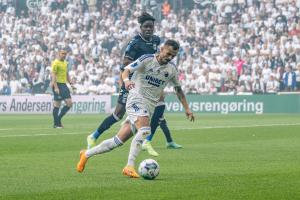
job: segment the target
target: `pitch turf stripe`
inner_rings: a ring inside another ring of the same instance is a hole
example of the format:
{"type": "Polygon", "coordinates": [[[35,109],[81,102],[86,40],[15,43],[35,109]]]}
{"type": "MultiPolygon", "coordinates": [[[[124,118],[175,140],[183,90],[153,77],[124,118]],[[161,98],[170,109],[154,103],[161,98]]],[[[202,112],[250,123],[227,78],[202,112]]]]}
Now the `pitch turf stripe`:
{"type": "Polygon", "coordinates": [[[16,137],[33,137],[46,136],[50,136],[65,135],[72,135],[87,134],[86,132],[71,132],[67,133],[55,133],[39,134],[26,134],[12,135],[8,135],[0,136],[0,138],[16,137]]]}
{"type": "Polygon", "coordinates": [[[0,131],[4,131],[17,130],[43,130],[54,129],[52,128],[2,128],[4,129],[0,129],[0,131]]]}
{"type": "MultiPolygon", "coordinates": [[[[199,127],[189,128],[185,127],[171,128],[172,131],[177,131],[192,130],[211,129],[215,129],[234,128],[251,128],[262,127],[281,126],[296,126],[300,125],[300,123],[292,123],[288,124],[275,124],[257,125],[246,125],[228,126],[213,126],[199,127]]],[[[0,138],[19,137],[31,137],[48,136],[52,136],[71,135],[76,135],[87,134],[87,132],[85,131],[83,132],[70,132],[54,133],[36,134],[30,134],[6,135],[0,135],[0,138]]],[[[31,130],[31,128],[27,129],[22,128],[24,129],[22,130],[31,130]]],[[[46,128],[49,129],[53,129],[51,128],[46,128]]],[[[14,129],[10,129],[8,130],[12,130],[14,129]]]]}

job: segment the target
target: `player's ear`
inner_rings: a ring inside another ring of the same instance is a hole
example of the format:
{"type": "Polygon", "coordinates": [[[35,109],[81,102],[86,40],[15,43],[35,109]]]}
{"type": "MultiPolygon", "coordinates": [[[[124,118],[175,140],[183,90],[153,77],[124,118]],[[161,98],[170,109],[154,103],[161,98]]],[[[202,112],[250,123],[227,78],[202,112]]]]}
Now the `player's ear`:
{"type": "Polygon", "coordinates": [[[164,49],[164,46],[161,46],[160,51],[161,53],[164,49]]]}

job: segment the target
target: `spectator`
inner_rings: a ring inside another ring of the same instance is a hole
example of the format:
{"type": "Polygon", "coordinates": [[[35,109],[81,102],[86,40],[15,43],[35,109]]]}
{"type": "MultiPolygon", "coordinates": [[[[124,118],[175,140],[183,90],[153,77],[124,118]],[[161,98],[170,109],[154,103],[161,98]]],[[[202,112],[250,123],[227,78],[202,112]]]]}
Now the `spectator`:
{"type": "Polygon", "coordinates": [[[241,73],[242,75],[243,65],[245,64],[245,60],[242,59],[239,53],[237,56],[237,60],[235,61],[234,62],[236,69],[238,77],[240,77],[241,73]]]}
{"type": "Polygon", "coordinates": [[[214,82],[212,80],[209,85],[209,94],[214,95],[212,94],[217,94],[218,90],[214,82]]]}
{"type": "Polygon", "coordinates": [[[171,9],[171,5],[169,4],[168,0],[165,0],[163,4],[162,5],[162,12],[163,16],[167,17],[170,13],[171,9]]]}
{"type": "Polygon", "coordinates": [[[2,92],[2,95],[11,95],[11,91],[10,82],[9,81],[3,84],[2,92]]]}
{"type": "Polygon", "coordinates": [[[296,74],[293,70],[292,72],[292,68],[293,67],[290,66],[286,67],[286,71],[283,75],[283,79],[284,87],[285,91],[292,91],[296,90],[296,74]]]}
{"type": "Polygon", "coordinates": [[[39,77],[39,73],[36,72],[32,81],[32,93],[34,94],[38,94],[43,93],[43,83],[39,77]]]}
{"type": "Polygon", "coordinates": [[[273,75],[270,75],[269,79],[266,84],[266,93],[270,93],[269,94],[273,93],[277,93],[279,89],[279,84],[277,80],[275,79],[273,75]]]}
{"type": "Polygon", "coordinates": [[[295,73],[296,73],[296,86],[298,91],[300,91],[300,64],[298,64],[297,67],[297,69],[295,73]]]}
{"type": "Polygon", "coordinates": [[[255,94],[263,94],[264,92],[264,85],[261,79],[258,78],[260,77],[255,77],[255,79],[252,85],[252,92],[255,94]]]}

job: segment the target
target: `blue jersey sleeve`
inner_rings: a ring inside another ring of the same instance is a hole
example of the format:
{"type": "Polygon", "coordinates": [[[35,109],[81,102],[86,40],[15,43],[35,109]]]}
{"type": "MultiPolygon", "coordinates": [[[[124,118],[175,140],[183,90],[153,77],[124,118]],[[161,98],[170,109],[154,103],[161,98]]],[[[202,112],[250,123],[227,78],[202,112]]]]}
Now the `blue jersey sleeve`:
{"type": "Polygon", "coordinates": [[[159,37],[155,35],[154,36],[154,41],[157,46],[159,46],[161,42],[161,41],[160,37],[159,37]]]}
{"type": "Polygon", "coordinates": [[[135,48],[136,44],[135,40],[132,40],[127,46],[125,50],[125,56],[123,57],[126,57],[131,60],[134,61],[137,55],[137,50],[136,46],[135,48]]]}

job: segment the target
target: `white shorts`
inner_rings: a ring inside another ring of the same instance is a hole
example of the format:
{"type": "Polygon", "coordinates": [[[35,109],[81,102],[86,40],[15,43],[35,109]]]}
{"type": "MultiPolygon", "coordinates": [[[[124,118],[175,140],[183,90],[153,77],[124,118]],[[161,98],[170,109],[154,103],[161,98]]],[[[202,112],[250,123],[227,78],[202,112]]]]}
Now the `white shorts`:
{"type": "Polygon", "coordinates": [[[136,121],[139,116],[148,116],[150,119],[151,113],[151,111],[148,106],[139,102],[133,102],[135,103],[127,102],[126,106],[127,118],[130,122],[131,124],[135,124],[136,121]]]}

